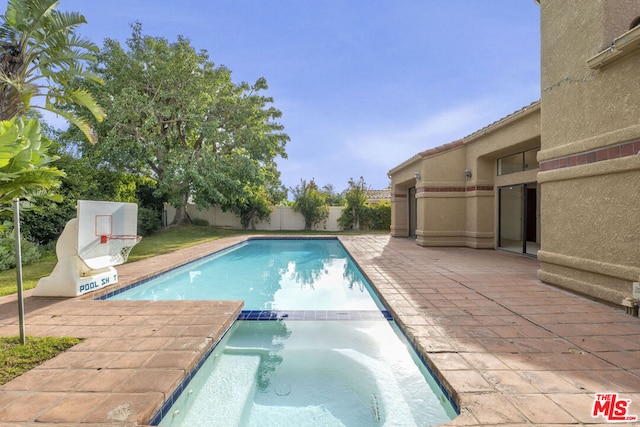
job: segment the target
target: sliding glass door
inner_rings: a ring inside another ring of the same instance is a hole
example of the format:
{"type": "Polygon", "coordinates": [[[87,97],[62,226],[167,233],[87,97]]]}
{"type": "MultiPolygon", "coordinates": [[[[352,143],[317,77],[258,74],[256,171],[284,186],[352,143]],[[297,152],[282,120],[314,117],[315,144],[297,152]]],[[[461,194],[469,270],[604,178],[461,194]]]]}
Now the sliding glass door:
{"type": "Polygon", "coordinates": [[[532,255],[536,255],[540,246],[539,195],[538,187],[536,183],[507,186],[499,188],[499,231],[498,248],[505,250],[532,255]]]}

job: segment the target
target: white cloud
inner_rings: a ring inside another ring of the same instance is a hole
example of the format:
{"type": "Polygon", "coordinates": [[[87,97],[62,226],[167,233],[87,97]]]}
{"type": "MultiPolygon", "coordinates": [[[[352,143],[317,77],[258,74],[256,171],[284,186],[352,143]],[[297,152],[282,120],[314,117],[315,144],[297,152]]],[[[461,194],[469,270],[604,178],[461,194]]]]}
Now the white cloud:
{"type": "Polygon", "coordinates": [[[492,100],[487,99],[457,106],[428,117],[421,121],[401,127],[373,130],[367,133],[347,138],[346,147],[350,156],[366,164],[371,167],[382,168],[385,172],[422,151],[460,139],[512,112],[502,112],[499,104],[492,100]]]}

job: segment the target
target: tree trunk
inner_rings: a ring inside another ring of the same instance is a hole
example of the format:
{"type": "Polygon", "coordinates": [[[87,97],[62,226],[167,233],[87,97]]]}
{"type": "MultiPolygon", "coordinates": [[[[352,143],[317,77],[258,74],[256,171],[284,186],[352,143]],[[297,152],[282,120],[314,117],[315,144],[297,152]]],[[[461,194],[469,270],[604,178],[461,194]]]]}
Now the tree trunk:
{"type": "Polygon", "coordinates": [[[187,193],[182,195],[181,199],[182,205],[176,208],[176,212],[173,220],[171,225],[177,225],[192,224],[192,221],[188,213],[186,208],[188,200],[189,193],[187,193]]]}
{"type": "Polygon", "coordinates": [[[352,207],[353,223],[353,230],[358,231],[359,229],[359,219],[357,216],[355,207],[352,207]]]}

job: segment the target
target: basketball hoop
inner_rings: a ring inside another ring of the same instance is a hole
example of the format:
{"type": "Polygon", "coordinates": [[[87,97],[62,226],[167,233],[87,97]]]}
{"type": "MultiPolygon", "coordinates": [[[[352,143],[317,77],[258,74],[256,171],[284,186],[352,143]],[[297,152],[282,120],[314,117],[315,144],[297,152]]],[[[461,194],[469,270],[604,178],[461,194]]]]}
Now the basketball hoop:
{"type": "Polygon", "coordinates": [[[107,238],[107,243],[109,247],[109,253],[111,257],[111,262],[115,265],[124,263],[127,261],[129,254],[134,246],[141,240],[142,236],[136,235],[111,235],[107,236],[101,236],[107,238]]]}

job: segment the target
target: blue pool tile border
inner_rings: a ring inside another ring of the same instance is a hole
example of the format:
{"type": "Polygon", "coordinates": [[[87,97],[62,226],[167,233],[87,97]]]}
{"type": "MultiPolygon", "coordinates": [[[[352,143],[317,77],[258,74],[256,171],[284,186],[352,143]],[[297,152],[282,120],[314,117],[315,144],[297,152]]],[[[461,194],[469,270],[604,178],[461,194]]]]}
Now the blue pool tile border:
{"type": "MultiPolygon", "coordinates": [[[[333,240],[339,242],[359,270],[359,266],[355,262],[340,240],[334,236],[319,236],[307,237],[285,236],[272,237],[268,236],[252,236],[254,237],[249,237],[245,240],[216,251],[207,254],[154,275],[140,280],[126,286],[119,288],[100,296],[95,297],[94,300],[106,300],[119,294],[146,283],[157,278],[158,277],[167,274],[191,264],[202,261],[206,258],[214,256],[226,251],[230,251],[240,246],[247,244],[247,242],[254,240],[333,240]]],[[[375,295],[379,298],[379,295],[375,295]]]]}
{"type": "MultiPolygon", "coordinates": [[[[169,412],[171,408],[211,354],[233,326],[235,323],[234,321],[200,359],[165,402],[148,424],[156,427],[169,412]]],[[[303,320],[333,320],[331,319],[318,319],[304,318],[306,314],[309,313],[328,312],[326,311],[259,311],[243,310],[238,315],[236,320],[303,320]],[[290,314],[292,316],[283,317],[290,314]],[[304,317],[302,318],[295,318],[300,316],[304,317]]],[[[460,415],[460,410],[458,406],[435,373],[411,341],[406,335],[403,329],[396,323],[396,329],[401,332],[406,342],[412,349],[429,373],[456,414],[460,415]]],[[[378,320],[383,319],[388,321],[395,322],[391,314],[385,310],[383,311],[333,311],[333,313],[346,315],[350,316],[354,313],[354,318],[336,320],[378,320]],[[365,316],[358,319],[357,316],[365,316]]]]}
{"type": "Polygon", "coordinates": [[[386,310],[344,310],[342,311],[330,310],[242,310],[236,320],[290,320],[313,321],[347,321],[370,320],[393,320],[392,315],[386,310]]]}
{"type": "Polygon", "coordinates": [[[418,350],[413,341],[409,338],[404,330],[398,323],[394,321],[397,331],[399,331],[407,344],[411,347],[415,354],[434,380],[442,393],[452,407],[456,414],[460,415],[460,409],[455,401],[442,382],[439,377],[429,364],[426,359],[418,350]]]}
{"type": "MultiPolygon", "coordinates": [[[[192,260],[184,264],[171,268],[156,275],[138,281],[95,298],[95,300],[106,300],[116,295],[141,285],[173,271],[221,253],[232,250],[253,240],[333,240],[338,242],[342,247],[356,267],[369,284],[369,288],[383,308],[376,310],[359,311],[355,310],[348,311],[322,310],[244,310],[239,313],[236,320],[280,320],[337,321],[374,320],[385,320],[395,322],[392,315],[387,309],[378,291],[373,283],[341,241],[337,237],[329,236],[300,237],[294,236],[254,236],[219,250],[207,254],[192,260]]],[[[167,414],[175,402],[211,354],[233,325],[233,323],[206,352],[164,403],[161,408],[151,420],[148,425],[158,425],[167,414]]],[[[402,327],[396,323],[397,328],[434,380],[444,396],[457,414],[460,415],[460,409],[429,364],[406,334],[402,327]]]]}
{"type": "Polygon", "coordinates": [[[232,322],[226,330],[219,337],[202,356],[198,362],[184,378],[169,397],[165,401],[160,409],[148,424],[152,426],[157,426],[168,413],[172,406],[177,400],[193,378],[195,376],[211,354],[233,326],[235,322],[232,322]]]}
{"type": "Polygon", "coordinates": [[[244,241],[236,243],[224,248],[207,254],[177,266],[171,268],[149,277],[140,280],[123,287],[114,290],[101,296],[97,296],[94,300],[106,300],[112,297],[129,290],[144,284],[161,276],[165,275],[194,263],[200,262],[206,258],[214,256],[226,251],[230,251],[240,246],[245,245],[251,238],[244,241]]]}

